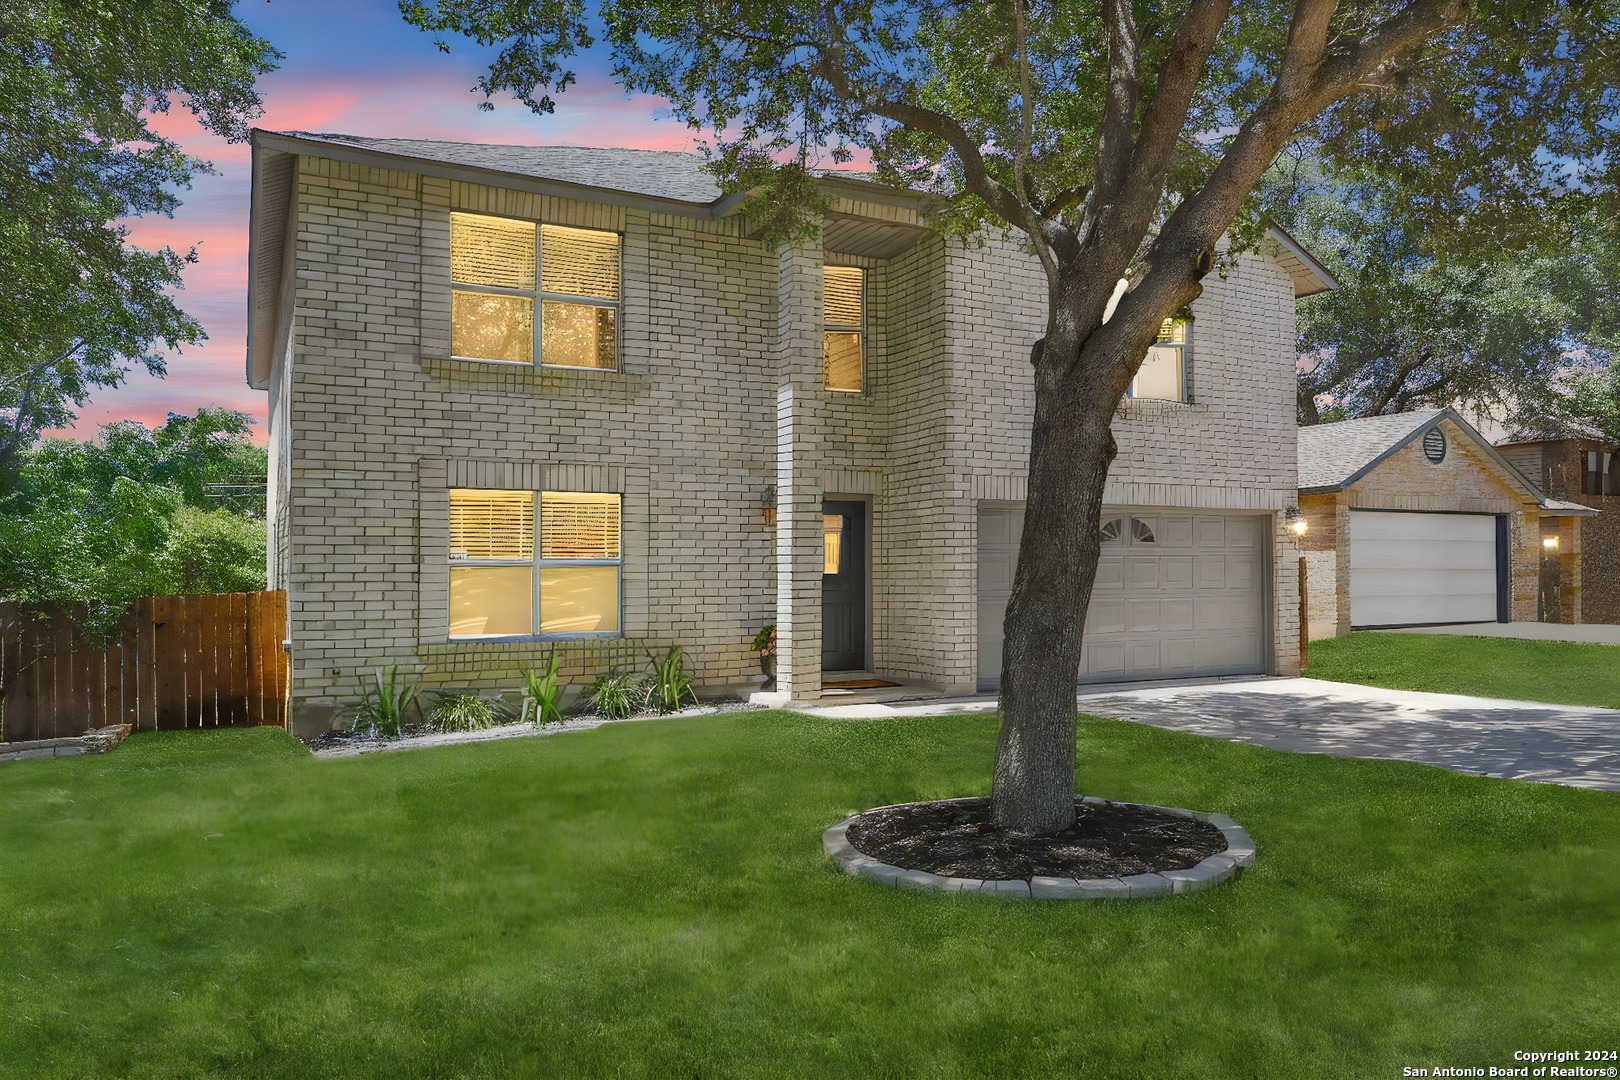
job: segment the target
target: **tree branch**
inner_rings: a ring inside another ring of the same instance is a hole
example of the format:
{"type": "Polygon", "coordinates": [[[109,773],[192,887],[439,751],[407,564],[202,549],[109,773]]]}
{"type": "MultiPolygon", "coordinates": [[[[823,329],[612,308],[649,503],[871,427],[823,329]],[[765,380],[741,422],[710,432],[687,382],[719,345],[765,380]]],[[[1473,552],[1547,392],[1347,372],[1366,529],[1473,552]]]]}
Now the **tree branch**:
{"type": "Polygon", "coordinates": [[[1100,133],[1096,172],[1093,187],[1093,208],[1081,230],[1082,243],[1090,235],[1097,222],[1125,186],[1135,150],[1133,131],[1138,94],[1140,57],[1136,30],[1129,0],[1106,0],[1104,13],[1109,53],[1109,74],[1100,133]]]}
{"type": "Polygon", "coordinates": [[[830,48],[817,47],[819,59],[812,65],[841,98],[860,104],[875,114],[908,127],[934,135],[947,143],[961,161],[969,189],[1010,225],[1024,227],[1026,223],[1025,206],[1015,193],[989,175],[978,146],[955,119],[925,107],[891,99],[879,92],[858,86],[845,70],[843,58],[848,43],[842,25],[831,19],[829,11],[830,48]]]}
{"type": "MultiPolygon", "coordinates": [[[[1205,186],[1175,208],[1149,253],[1150,270],[1144,283],[1121,300],[1116,320],[1140,306],[1155,310],[1178,307],[1201,275],[1201,258],[1227,230],[1245,198],[1284,147],[1296,137],[1300,126],[1340,99],[1360,90],[1367,79],[1419,48],[1442,29],[1462,23],[1467,14],[1466,0],[1416,0],[1377,26],[1367,37],[1341,50],[1319,54],[1312,38],[1325,0],[1298,0],[1298,10],[1306,15],[1310,25],[1291,35],[1289,50],[1270,93],[1235,135],[1205,186]]],[[[1163,83],[1148,111],[1153,117],[1169,84],[1163,83]]],[[[1150,138],[1146,119],[1139,142],[1138,159],[1150,138]]],[[[1197,0],[1182,29],[1193,20],[1197,0]]]]}

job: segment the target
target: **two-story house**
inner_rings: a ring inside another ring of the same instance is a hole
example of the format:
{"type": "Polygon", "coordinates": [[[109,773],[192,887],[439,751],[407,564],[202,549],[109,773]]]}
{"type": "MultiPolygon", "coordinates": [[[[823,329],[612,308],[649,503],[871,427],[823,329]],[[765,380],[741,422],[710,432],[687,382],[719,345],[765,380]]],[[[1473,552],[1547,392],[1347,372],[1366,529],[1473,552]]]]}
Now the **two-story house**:
{"type": "MultiPolygon", "coordinates": [[[[778,626],[778,683],[797,700],[817,698],[825,671],[862,672],[958,693],[996,685],[1001,624],[1019,532],[1033,394],[1028,355],[1044,324],[1045,278],[1016,234],[959,242],[928,231],[920,195],[834,174],[821,181],[834,204],[817,243],[768,249],[688,153],[479,145],[258,131],[254,135],[248,383],[270,393],[272,587],[288,589],[294,729],[320,731],[373,667],[402,664],[431,686],[508,687],[557,648],[573,676],[644,665],[647,653],[681,644],[703,687],[749,689],[760,677],[748,643],[763,624],[778,626]]],[[[1103,558],[1087,627],[1083,680],[1297,670],[1298,578],[1284,513],[1295,503],[1294,299],[1332,284],[1311,256],[1278,231],[1263,256],[1243,256],[1225,276],[1211,275],[1188,323],[1169,323],[1117,415],[1103,558]]]]}

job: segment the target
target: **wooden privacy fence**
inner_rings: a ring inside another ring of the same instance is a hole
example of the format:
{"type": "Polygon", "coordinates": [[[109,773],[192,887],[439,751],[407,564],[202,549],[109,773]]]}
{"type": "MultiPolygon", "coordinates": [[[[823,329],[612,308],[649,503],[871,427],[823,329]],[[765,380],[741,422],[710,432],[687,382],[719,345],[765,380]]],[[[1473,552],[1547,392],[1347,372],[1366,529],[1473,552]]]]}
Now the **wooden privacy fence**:
{"type": "Polygon", "coordinates": [[[0,604],[0,687],[5,692],[0,714],[4,741],[71,737],[105,725],[130,724],[138,731],[230,726],[285,725],[290,661],[282,646],[287,624],[286,592],[276,591],[141,598],[136,600],[104,647],[93,648],[80,641],[76,628],[83,614],[30,619],[21,616],[15,604],[0,604]]]}

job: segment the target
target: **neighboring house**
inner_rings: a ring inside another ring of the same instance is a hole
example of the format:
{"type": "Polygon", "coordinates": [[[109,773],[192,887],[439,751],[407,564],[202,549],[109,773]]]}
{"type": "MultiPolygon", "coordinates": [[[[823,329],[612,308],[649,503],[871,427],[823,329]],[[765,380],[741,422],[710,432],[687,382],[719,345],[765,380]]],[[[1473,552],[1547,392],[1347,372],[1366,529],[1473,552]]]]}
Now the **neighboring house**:
{"type": "MultiPolygon", "coordinates": [[[[748,643],[763,624],[778,625],[778,683],[797,700],[818,697],[824,671],[861,672],[956,693],[997,684],[1001,625],[1020,528],[1033,394],[1028,355],[1044,324],[1046,285],[1038,264],[1016,237],[950,241],[926,230],[921,196],[834,174],[820,181],[834,203],[818,244],[767,249],[688,153],[493,146],[255,131],[248,382],[270,392],[271,587],[288,589],[295,731],[319,731],[377,665],[402,664],[429,686],[508,687],[557,648],[569,677],[644,665],[648,653],[681,644],[703,688],[749,690],[761,681],[748,643]]],[[[1283,513],[1295,502],[1294,297],[1332,286],[1331,277],[1279,231],[1267,250],[1207,279],[1191,323],[1170,323],[1117,414],[1103,557],[1087,627],[1085,679],[1297,670],[1297,568],[1283,513]]]]}
{"type": "Polygon", "coordinates": [[[1309,638],[1329,638],[1355,629],[1478,622],[1535,621],[1538,617],[1540,568],[1544,550],[1563,554],[1571,563],[1578,612],[1579,550],[1573,521],[1593,510],[1547,497],[1455,411],[1447,408],[1371,417],[1299,429],[1299,506],[1307,530],[1298,542],[1306,565],[1309,638]]]}
{"type": "Polygon", "coordinates": [[[1548,546],[1541,570],[1541,621],[1620,624],[1620,456],[1611,444],[1591,432],[1556,431],[1531,435],[1525,433],[1496,443],[1499,452],[1549,496],[1586,507],[1596,512],[1573,520],[1542,518],[1543,535],[1559,535],[1559,546],[1548,546]],[[1563,529],[1574,527],[1567,536],[1563,529]]]}

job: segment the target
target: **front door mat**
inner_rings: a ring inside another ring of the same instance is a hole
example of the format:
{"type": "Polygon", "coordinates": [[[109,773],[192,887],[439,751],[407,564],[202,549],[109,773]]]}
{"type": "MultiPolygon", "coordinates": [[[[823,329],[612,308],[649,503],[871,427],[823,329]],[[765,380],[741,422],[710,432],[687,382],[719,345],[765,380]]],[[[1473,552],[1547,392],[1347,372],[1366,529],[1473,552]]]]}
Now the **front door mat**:
{"type": "Polygon", "coordinates": [[[879,679],[855,679],[857,680],[823,681],[821,689],[863,689],[893,687],[897,687],[901,684],[879,679]]]}

